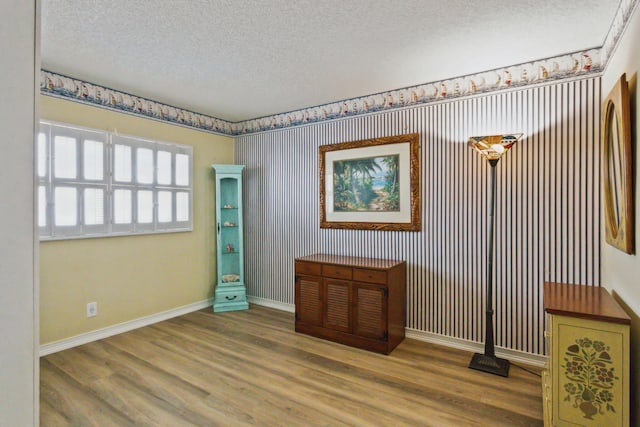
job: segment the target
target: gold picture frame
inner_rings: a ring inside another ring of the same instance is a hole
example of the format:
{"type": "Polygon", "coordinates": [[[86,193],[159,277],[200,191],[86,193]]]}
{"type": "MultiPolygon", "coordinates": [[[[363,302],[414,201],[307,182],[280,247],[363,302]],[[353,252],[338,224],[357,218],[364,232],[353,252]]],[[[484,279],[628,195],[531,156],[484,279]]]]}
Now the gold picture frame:
{"type": "Polygon", "coordinates": [[[620,78],[604,101],[601,119],[602,127],[602,170],[603,210],[606,242],[624,252],[631,254],[635,253],[634,197],[633,192],[633,159],[631,135],[630,104],[628,85],[625,73],[620,78]]]}
{"type": "Polygon", "coordinates": [[[410,134],[325,145],[319,147],[320,207],[320,228],[413,231],[421,231],[420,208],[420,189],[419,134],[410,134]]]}

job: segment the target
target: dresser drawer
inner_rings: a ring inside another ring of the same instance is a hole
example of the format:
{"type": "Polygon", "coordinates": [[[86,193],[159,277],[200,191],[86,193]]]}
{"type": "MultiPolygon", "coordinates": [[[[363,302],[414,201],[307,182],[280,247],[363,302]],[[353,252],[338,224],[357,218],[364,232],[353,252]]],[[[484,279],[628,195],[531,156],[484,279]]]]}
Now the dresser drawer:
{"type": "Polygon", "coordinates": [[[387,284],[387,274],[385,271],[366,269],[353,269],[353,280],[361,282],[381,284],[387,284]]]}
{"type": "Polygon", "coordinates": [[[317,263],[305,262],[299,261],[295,261],[295,274],[302,274],[320,276],[321,272],[321,265],[317,263]]]}
{"type": "Polygon", "coordinates": [[[246,302],[246,294],[241,288],[237,286],[233,286],[229,287],[217,286],[215,294],[215,298],[217,303],[241,303],[246,302]]]}
{"type": "Polygon", "coordinates": [[[326,277],[336,278],[343,279],[352,280],[352,268],[348,267],[339,266],[335,265],[325,264],[322,267],[322,275],[326,277]]]}

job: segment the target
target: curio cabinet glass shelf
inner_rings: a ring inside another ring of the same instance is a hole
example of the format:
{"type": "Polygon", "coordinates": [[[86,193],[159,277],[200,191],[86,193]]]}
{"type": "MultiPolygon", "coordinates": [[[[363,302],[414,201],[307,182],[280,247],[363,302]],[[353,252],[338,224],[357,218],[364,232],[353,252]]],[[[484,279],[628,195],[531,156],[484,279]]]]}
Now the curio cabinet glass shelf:
{"type": "Polygon", "coordinates": [[[217,241],[217,282],[215,290],[213,308],[214,312],[221,312],[248,309],[244,279],[243,264],[243,230],[242,189],[242,171],[245,165],[223,165],[213,164],[215,174],[216,186],[216,219],[217,241]]]}

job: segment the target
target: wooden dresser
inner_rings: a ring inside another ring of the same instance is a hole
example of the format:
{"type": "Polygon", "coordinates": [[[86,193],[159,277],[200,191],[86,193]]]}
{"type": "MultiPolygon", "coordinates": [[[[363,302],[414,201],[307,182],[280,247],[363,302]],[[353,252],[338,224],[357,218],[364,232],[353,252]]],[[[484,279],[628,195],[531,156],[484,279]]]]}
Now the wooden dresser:
{"type": "Polygon", "coordinates": [[[405,261],[351,257],[323,254],[316,254],[295,259],[295,331],[372,351],[388,354],[403,340],[405,335],[406,265],[405,261]]]}
{"type": "Polygon", "coordinates": [[[542,376],[544,418],[545,426],[629,426],[629,351],[630,318],[604,288],[558,283],[544,283],[544,303],[547,329],[545,336],[549,354],[546,368],[542,376]]]}

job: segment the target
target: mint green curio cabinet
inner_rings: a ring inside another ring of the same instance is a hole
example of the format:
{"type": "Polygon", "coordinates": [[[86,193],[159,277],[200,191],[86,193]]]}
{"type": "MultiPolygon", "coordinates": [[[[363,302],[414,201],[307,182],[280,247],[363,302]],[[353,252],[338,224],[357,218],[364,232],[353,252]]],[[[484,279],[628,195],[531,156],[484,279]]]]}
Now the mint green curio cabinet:
{"type": "Polygon", "coordinates": [[[243,221],[242,198],[242,171],[245,165],[222,165],[214,164],[212,166],[215,172],[216,186],[217,270],[217,282],[215,290],[213,312],[222,312],[248,309],[244,279],[243,260],[243,221]]]}

